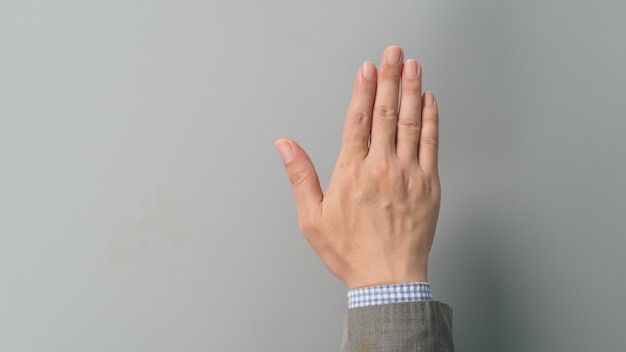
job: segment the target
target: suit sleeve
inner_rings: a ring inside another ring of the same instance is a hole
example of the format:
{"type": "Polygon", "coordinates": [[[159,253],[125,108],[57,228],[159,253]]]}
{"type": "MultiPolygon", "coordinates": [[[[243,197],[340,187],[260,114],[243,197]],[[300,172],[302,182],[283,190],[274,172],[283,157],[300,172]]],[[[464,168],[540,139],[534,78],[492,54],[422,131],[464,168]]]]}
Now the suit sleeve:
{"type": "Polygon", "coordinates": [[[436,301],[416,301],[412,302],[382,304],[350,309],[345,313],[344,322],[344,333],[342,341],[341,352],[404,352],[423,351],[454,352],[452,333],[452,309],[446,304],[436,301]]]}

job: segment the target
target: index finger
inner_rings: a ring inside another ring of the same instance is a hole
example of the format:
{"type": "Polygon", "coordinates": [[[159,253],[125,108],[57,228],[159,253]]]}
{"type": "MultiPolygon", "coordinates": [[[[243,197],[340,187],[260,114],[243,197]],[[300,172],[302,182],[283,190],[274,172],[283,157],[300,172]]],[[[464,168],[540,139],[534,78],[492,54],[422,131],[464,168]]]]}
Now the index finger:
{"type": "Polygon", "coordinates": [[[361,66],[356,76],[353,93],[344,126],[342,153],[351,156],[356,156],[365,157],[368,152],[368,148],[371,129],[372,113],[372,109],[376,92],[376,65],[372,62],[365,62],[361,66]]]}

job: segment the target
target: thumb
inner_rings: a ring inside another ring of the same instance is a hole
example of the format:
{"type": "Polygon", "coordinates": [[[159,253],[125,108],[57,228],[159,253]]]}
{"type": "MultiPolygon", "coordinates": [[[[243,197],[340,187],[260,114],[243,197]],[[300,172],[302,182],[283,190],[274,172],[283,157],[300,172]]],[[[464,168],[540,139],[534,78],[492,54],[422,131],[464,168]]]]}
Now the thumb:
{"type": "Polygon", "coordinates": [[[301,221],[311,220],[307,218],[317,209],[323,198],[323,194],[321,188],[318,177],[313,164],[304,150],[293,140],[283,138],[275,141],[275,146],[285,166],[290,183],[295,196],[297,210],[301,221]],[[304,215],[307,219],[303,218],[304,215]]]}

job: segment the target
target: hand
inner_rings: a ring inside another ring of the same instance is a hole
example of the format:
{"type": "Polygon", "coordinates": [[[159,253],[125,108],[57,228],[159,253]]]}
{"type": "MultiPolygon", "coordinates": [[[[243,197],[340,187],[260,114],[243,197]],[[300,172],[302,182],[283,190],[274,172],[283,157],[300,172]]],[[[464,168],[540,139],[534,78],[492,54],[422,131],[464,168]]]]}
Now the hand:
{"type": "Polygon", "coordinates": [[[384,51],[378,74],[374,63],[366,62],[359,68],[355,81],[353,94],[344,127],[342,148],[327,192],[323,194],[313,164],[303,149],[293,140],[279,139],[275,145],[285,165],[296,200],[300,229],[330,272],[346,283],[349,289],[361,287],[388,284],[427,281],[428,257],[435,233],[440,204],[440,183],[437,169],[438,137],[438,108],[432,92],[421,94],[421,67],[415,60],[404,61],[401,47],[391,46],[384,51]]]}

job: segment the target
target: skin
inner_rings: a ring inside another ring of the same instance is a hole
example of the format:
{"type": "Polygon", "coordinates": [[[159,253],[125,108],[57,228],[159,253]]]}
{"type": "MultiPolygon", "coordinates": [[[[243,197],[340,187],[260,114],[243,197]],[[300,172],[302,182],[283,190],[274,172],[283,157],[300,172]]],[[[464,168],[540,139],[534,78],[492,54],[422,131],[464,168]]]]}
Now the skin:
{"type": "Polygon", "coordinates": [[[440,184],[438,172],[438,110],[435,98],[430,92],[421,93],[422,70],[418,62],[412,59],[404,61],[402,48],[391,45],[384,51],[379,71],[373,62],[365,62],[357,71],[352,98],[345,121],[342,146],[328,190],[323,193],[313,164],[306,153],[295,141],[283,138],[276,141],[276,147],[284,163],[295,197],[300,229],[330,272],[346,283],[349,289],[378,285],[427,281],[428,259],[436,228],[440,204],[440,184]]]}

